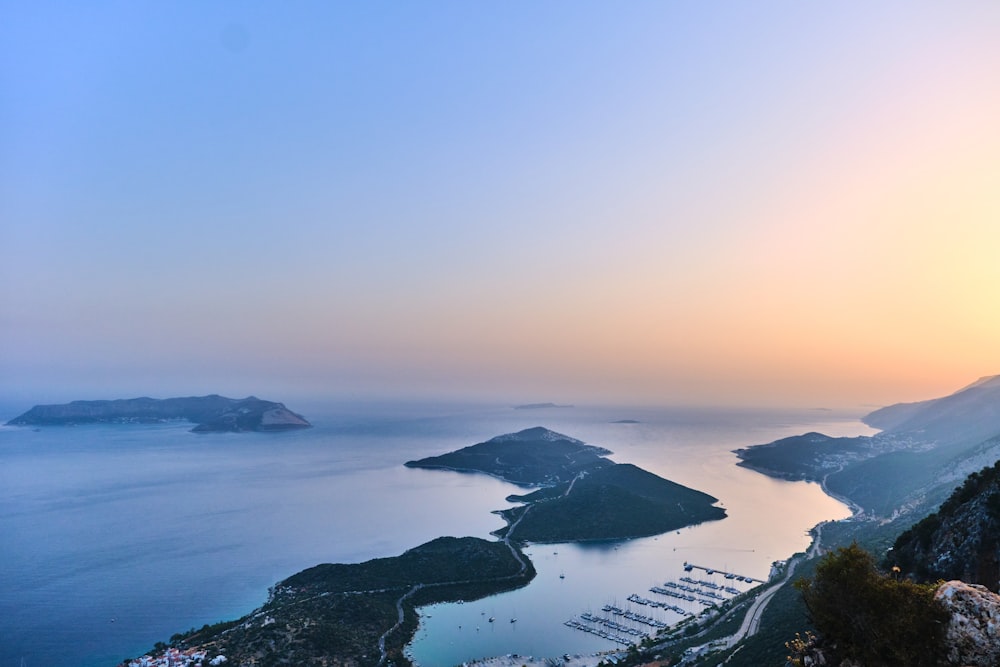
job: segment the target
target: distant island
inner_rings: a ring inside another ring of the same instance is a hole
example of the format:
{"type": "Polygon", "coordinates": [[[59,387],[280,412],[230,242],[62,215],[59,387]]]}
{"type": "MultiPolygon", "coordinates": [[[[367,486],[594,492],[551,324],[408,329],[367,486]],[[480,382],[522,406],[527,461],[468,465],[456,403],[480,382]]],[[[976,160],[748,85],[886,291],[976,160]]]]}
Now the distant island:
{"type": "Polygon", "coordinates": [[[407,462],[405,466],[416,468],[439,468],[465,472],[484,473],[521,486],[552,485],[570,481],[581,472],[615,464],[603,457],[613,452],[604,448],[586,444],[579,440],[563,435],[542,427],[534,427],[515,433],[497,436],[489,440],[448,453],[407,462]]]}
{"type": "Polygon", "coordinates": [[[499,512],[509,524],[495,533],[499,536],[523,542],[564,542],[588,540],[612,540],[649,536],[707,521],[722,519],[726,516],[725,510],[714,505],[718,500],[707,494],[670,481],[630,464],[618,464],[604,457],[611,451],[541,427],[536,427],[505,435],[446,454],[407,462],[408,467],[445,469],[488,474],[519,485],[544,487],[530,494],[509,496],[507,500],[524,505],[499,512]]]}
{"type": "Polygon", "coordinates": [[[574,406],[570,404],[566,404],[562,405],[550,402],[543,402],[539,403],[531,403],[518,405],[514,406],[514,409],[523,410],[547,409],[550,408],[573,408],[574,406]]]}
{"type": "Polygon", "coordinates": [[[302,416],[287,409],[284,404],[260,399],[253,396],[242,399],[232,399],[217,395],[162,399],[144,397],[129,399],[82,401],[53,405],[37,405],[6,424],[14,426],[61,426],[100,423],[154,423],[172,420],[186,420],[197,425],[191,431],[202,433],[211,432],[282,431],[312,427],[310,423],[302,416]]]}

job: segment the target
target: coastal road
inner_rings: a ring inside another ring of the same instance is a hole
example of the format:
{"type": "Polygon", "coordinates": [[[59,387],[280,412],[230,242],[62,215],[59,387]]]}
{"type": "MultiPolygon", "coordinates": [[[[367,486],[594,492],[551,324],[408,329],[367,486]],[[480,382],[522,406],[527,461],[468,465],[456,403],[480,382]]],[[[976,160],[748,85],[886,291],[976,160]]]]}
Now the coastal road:
{"type": "Polygon", "coordinates": [[[804,558],[794,558],[789,561],[784,577],[767,588],[758,595],[748,610],[740,627],[736,633],[727,638],[727,647],[731,647],[746,638],[753,636],[759,630],[762,614],[777,591],[790,580],[798,564],[803,560],[814,558],[819,552],[823,523],[817,525],[815,537],[809,549],[804,558]]]}
{"type": "MultiPolygon", "coordinates": [[[[425,587],[437,587],[453,585],[475,583],[470,580],[436,582],[428,584],[419,583],[413,586],[396,601],[397,615],[397,622],[379,637],[378,648],[380,655],[378,666],[384,665],[388,657],[385,645],[388,637],[401,626],[405,618],[404,601],[425,587]]],[[[502,542],[509,548],[513,556],[520,566],[517,573],[496,578],[496,580],[514,579],[523,576],[528,565],[518,550],[510,541],[509,537],[517,523],[527,514],[527,509],[517,521],[512,524],[502,542]]]]}
{"type": "Polygon", "coordinates": [[[576,475],[570,483],[567,489],[563,495],[563,497],[567,497],[572,490],[577,480],[581,479],[586,473],[581,472],[576,475]]]}
{"type": "Polygon", "coordinates": [[[387,653],[385,649],[385,644],[388,636],[403,624],[404,618],[404,613],[403,602],[425,586],[422,584],[416,584],[409,589],[405,594],[398,599],[396,603],[398,618],[397,623],[379,637],[378,647],[380,652],[380,658],[378,665],[383,665],[387,658],[387,653]]]}

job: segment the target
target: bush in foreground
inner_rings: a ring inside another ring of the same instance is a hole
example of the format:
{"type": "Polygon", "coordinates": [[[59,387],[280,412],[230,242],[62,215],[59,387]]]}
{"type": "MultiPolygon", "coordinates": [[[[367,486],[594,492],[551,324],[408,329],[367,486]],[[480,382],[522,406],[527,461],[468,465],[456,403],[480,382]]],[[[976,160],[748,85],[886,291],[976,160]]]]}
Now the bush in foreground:
{"type": "Polygon", "coordinates": [[[824,651],[835,660],[854,659],[869,667],[895,666],[930,667],[941,664],[942,645],[948,614],[934,599],[935,585],[922,585],[881,573],[876,568],[874,558],[856,544],[828,553],[817,566],[814,578],[797,580],[796,587],[800,590],[810,618],[818,632],[824,651]]]}

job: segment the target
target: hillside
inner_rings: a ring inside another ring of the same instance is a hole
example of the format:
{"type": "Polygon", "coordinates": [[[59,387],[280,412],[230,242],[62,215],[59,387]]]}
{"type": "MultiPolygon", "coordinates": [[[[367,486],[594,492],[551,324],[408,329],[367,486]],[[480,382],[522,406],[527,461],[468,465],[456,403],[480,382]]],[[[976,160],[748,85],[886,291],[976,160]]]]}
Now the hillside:
{"type": "Polygon", "coordinates": [[[741,465],[775,477],[824,481],[830,491],[853,500],[870,515],[888,517],[907,512],[919,515],[933,510],[968,474],[1000,459],[1000,376],[988,376],[946,397],[914,403],[898,404],[877,410],[862,418],[865,423],[884,430],[876,435],[851,438],[835,438],[813,433],[737,450],[741,465]]]}
{"type": "Polygon", "coordinates": [[[522,517],[511,535],[504,529],[497,533],[528,542],[558,542],[603,539],[616,539],[654,535],[694,524],[725,518],[725,510],[714,505],[717,499],[707,494],[664,479],[631,464],[616,464],[600,468],[578,479],[571,487],[565,485],[552,490],[547,489],[524,496],[511,496],[510,500],[531,503],[527,512],[520,508],[503,512],[510,522],[522,517]]]}
{"type": "Polygon", "coordinates": [[[517,484],[543,486],[532,493],[507,497],[509,501],[526,504],[500,512],[509,524],[495,534],[518,541],[554,542],[621,539],[653,535],[690,525],[725,518],[725,510],[715,506],[716,498],[665,479],[629,464],[617,464],[603,457],[610,451],[541,427],[511,433],[446,454],[406,463],[411,467],[440,468],[489,474],[517,484]]]}
{"type": "Polygon", "coordinates": [[[984,377],[946,397],[908,404],[898,404],[874,411],[863,418],[864,423],[885,432],[899,434],[908,433],[923,441],[944,445],[974,441],[982,441],[1000,434],[1000,375],[984,377]]]}
{"type": "Polygon", "coordinates": [[[437,468],[489,474],[519,485],[548,485],[568,482],[581,472],[612,464],[604,456],[612,452],[604,448],[586,444],[581,441],[542,427],[534,427],[514,433],[497,436],[489,440],[441,455],[406,462],[406,467],[427,468],[437,468]]]}
{"type": "MultiPolygon", "coordinates": [[[[440,537],[395,557],[380,558],[357,564],[323,564],[304,570],[274,585],[267,603],[243,618],[177,634],[171,638],[169,648],[203,653],[208,657],[225,656],[226,664],[375,667],[387,660],[399,667],[410,664],[402,651],[415,632],[417,624],[416,606],[463,599],[471,600],[524,586],[534,577],[534,569],[524,556],[502,542],[492,542],[470,537],[440,537]]],[[[164,655],[169,646],[161,642],[151,654],[164,655]]],[[[123,663],[124,667],[138,667],[144,664],[141,658],[123,663]]]]}
{"type": "Polygon", "coordinates": [[[904,574],[922,581],[958,579],[966,582],[985,586],[995,592],[1000,591],[1000,461],[973,474],[934,512],[900,535],[886,559],[887,564],[898,566],[904,574]]]}
{"type": "MultiPolygon", "coordinates": [[[[863,419],[868,424],[885,430],[871,437],[837,438],[811,433],[737,451],[742,465],[779,478],[824,481],[828,490],[859,505],[862,511],[849,521],[829,523],[822,527],[822,550],[847,548],[856,542],[882,560],[888,551],[892,557],[882,562],[886,572],[896,563],[905,574],[920,581],[934,582],[940,577],[987,585],[994,591],[999,578],[994,559],[1000,556],[995,544],[996,506],[1000,504],[990,471],[1000,459],[1000,376],[988,376],[943,398],[891,406],[874,411],[863,419]]],[[[742,642],[727,663],[732,667],[785,666],[787,650],[781,643],[813,627],[793,590],[781,590],[765,613],[760,633],[742,642]]],[[[692,663],[692,667],[716,666],[718,657],[710,656],[692,663]]],[[[807,560],[801,569],[804,575],[814,571],[816,560],[807,560]]]]}

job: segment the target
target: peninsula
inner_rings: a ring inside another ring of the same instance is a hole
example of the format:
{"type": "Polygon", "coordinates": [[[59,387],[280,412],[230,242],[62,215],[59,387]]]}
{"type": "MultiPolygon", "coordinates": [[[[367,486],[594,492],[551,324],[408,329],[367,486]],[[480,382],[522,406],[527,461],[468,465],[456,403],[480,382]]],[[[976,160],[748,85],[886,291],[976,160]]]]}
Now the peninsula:
{"type": "Polygon", "coordinates": [[[725,518],[725,510],[714,505],[718,500],[707,494],[670,481],[630,464],[618,464],[606,458],[610,451],[541,427],[504,435],[443,455],[407,462],[407,467],[436,468],[488,474],[519,485],[543,487],[526,495],[511,495],[506,499],[523,505],[498,512],[509,524],[495,533],[499,536],[523,542],[564,542],[588,540],[611,540],[650,536],[698,523],[725,518]]]}
{"type": "Polygon", "coordinates": [[[877,517],[888,517],[901,513],[925,514],[947,499],[953,489],[971,473],[995,462],[1000,454],[1000,376],[987,376],[945,397],[884,407],[863,417],[864,423],[881,431],[871,436],[831,437],[815,432],[736,450],[741,466],[778,478],[821,482],[829,492],[856,503],[866,514],[877,517]]]}
{"type": "Polygon", "coordinates": [[[81,401],[55,405],[37,405],[6,424],[14,426],[60,426],[99,423],[154,423],[172,420],[186,420],[197,425],[191,430],[199,433],[210,432],[279,431],[306,428],[312,426],[304,417],[287,409],[282,403],[263,400],[252,396],[242,399],[234,399],[216,395],[197,397],[157,399],[145,397],[129,399],[81,401]]]}
{"type": "Polygon", "coordinates": [[[266,604],[240,619],[175,634],[169,644],[159,643],[150,655],[122,662],[119,667],[141,667],[156,663],[156,656],[180,655],[180,660],[163,659],[162,664],[195,664],[183,660],[183,656],[196,654],[212,664],[271,665],[281,664],[374,667],[387,664],[410,665],[402,650],[413,636],[419,622],[415,607],[448,601],[473,600],[527,585],[535,575],[534,567],[515,546],[471,537],[441,537],[394,557],[380,558],[354,564],[321,564],[298,573],[272,586],[266,604]]]}
{"type": "Polygon", "coordinates": [[[169,644],[159,642],[150,654],[121,663],[120,667],[229,662],[244,665],[339,665],[355,667],[410,666],[403,649],[418,629],[417,607],[440,602],[473,600],[524,586],[536,575],[533,565],[521,549],[522,543],[622,539],[656,534],[697,523],[726,517],[713,496],[679,485],[630,464],[617,464],[605,457],[612,452],[539,426],[494,438],[453,452],[406,463],[407,467],[434,468],[492,475],[522,486],[540,487],[524,496],[508,496],[520,506],[497,512],[507,520],[507,526],[493,533],[501,539],[492,542],[472,537],[441,537],[395,557],[374,559],[361,564],[321,564],[298,573],[271,587],[266,604],[245,617],[173,635],[169,644]]]}

